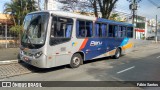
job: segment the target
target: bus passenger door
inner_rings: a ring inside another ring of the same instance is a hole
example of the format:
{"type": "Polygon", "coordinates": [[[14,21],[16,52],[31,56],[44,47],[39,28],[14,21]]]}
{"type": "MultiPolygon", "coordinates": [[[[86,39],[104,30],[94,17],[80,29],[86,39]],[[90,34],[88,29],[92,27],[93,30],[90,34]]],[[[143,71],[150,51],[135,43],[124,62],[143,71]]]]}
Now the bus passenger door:
{"type": "Polygon", "coordinates": [[[50,40],[50,44],[53,49],[55,58],[55,66],[59,66],[61,65],[68,64],[70,61],[71,56],[70,51],[71,46],[70,46],[73,26],[73,19],[71,18],[61,17],[57,16],[53,16],[52,20],[51,33],[50,40]]]}

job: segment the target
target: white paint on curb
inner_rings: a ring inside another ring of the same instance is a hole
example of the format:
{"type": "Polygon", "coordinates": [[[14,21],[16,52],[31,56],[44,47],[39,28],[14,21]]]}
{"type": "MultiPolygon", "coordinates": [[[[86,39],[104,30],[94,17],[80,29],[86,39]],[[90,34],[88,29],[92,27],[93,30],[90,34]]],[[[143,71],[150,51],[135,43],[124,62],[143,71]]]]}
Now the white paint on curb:
{"type": "Polygon", "coordinates": [[[6,81],[4,79],[0,79],[0,81],[6,81]]]}
{"type": "Polygon", "coordinates": [[[134,66],[131,67],[123,70],[122,70],[116,73],[119,74],[132,69],[136,67],[134,66]]]}
{"type": "Polygon", "coordinates": [[[3,61],[0,61],[0,65],[7,64],[18,63],[18,60],[7,60],[3,61]]]}

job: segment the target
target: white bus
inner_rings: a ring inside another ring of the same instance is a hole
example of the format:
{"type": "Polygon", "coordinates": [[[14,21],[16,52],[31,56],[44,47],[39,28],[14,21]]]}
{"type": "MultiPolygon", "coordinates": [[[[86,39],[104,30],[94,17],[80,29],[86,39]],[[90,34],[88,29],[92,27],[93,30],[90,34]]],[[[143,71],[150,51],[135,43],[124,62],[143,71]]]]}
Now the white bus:
{"type": "Polygon", "coordinates": [[[112,56],[117,59],[122,55],[120,54],[124,54],[133,48],[133,44],[130,40],[133,36],[133,26],[134,25],[125,23],[112,21],[106,19],[80,15],[72,13],[65,12],[59,11],[37,11],[39,12],[34,12],[27,14],[24,20],[24,32],[21,40],[20,53],[20,60],[22,60],[25,62],[37,67],[42,68],[48,68],[69,64],[72,68],[76,68],[80,66],[84,61],[89,60],[93,60],[99,58],[105,57],[112,56]]]}

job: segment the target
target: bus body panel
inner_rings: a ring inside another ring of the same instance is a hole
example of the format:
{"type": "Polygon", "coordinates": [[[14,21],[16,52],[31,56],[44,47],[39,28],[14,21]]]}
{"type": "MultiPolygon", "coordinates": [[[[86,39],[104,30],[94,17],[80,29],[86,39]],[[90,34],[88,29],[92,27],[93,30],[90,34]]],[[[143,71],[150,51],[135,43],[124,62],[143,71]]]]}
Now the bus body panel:
{"type": "Polygon", "coordinates": [[[115,55],[115,52],[117,48],[121,48],[122,52],[122,54],[126,54],[123,52],[126,52],[127,49],[131,49],[133,47],[133,43],[129,43],[129,39],[127,38],[87,38],[82,42],[84,43],[80,46],[85,46],[83,48],[79,47],[81,48],[79,50],[83,51],[85,54],[85,59],[83,60],[90,60],[98,58],[106,57],[107,56],[111,56],[115,55]]]}
{"type": "MultiPolygon", "coordinates": [[[[134,47],[132,40],[131,40],[128,38],[123,38],[109,37],[103,38],[99,37],[99,38],[94,37],[88,38],[77,38],[76,35],[76,20],[84,17],[84,20],[87,20],[88,17],[83,16],[83,17],[76,18],[76,15],[73,17],[68,14],[63,15],[72,18],[74,21],[73,28],[71,36],[71,38],[69,41],[65,42],[55,45],[50,45],[50,33],[52,20],[51,15],[48,24],[46,39],[45,45],[42,48],[38,49],[28,49],[27,51],[23,50],[21,50],[20,54],[21,60],[22,60],[34,66],[42,68],[49,68],[63,65],[70,64],[72,56],[76,53],[78,53],[82,52],[84,55],[84,61],[89,60],[115,55],[116,49],[119,48],[121,49],[121,54],[125,54],[132,50],[133,45],[134,47]],[[23,53],[26,52],[32,54],[34,54],[41,51],[43,52],[43,54],[42,56],[38,58],[34,58],[33,56],[29,56],[29,54],[25,54],[23,53]],[[30,60],[25,60],[25,58],[27,58],[30,60]]],[[[91,20],[94,22],[98,21],[101,22],[108,24],[110,23],[114,24],[118,24],[123,25],[123,23],[114,23],[114,22],[109,20],[103,19],[89,18],[89,20],[91,20]]],[[[47,11],[51,14],[53,13],[57,15],[63,16],[62,14],[54,12],[55,11],[47,11]]],[[[127,26],[131,26],[130,24],[127,26]]]]}

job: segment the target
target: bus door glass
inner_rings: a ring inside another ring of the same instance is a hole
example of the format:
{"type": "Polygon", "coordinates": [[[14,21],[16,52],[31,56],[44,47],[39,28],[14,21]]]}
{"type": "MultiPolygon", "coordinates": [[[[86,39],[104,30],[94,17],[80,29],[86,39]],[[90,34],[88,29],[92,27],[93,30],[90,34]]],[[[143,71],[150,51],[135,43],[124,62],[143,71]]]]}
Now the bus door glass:
{"type": "Polygon", "coordinates": [[[73,19],[69,18],[60,17],[56,16],[53,16],[52,20],[51,29],[50,41],[50,45],[53,49],[53,56],[55,56],[55,65],[58,66],[66,64],[68,64],[70,60],[70,53],[67,53],[71,51],[70,48],[71,50],[71,45],[70,43],[72,31],[73,25],[73,19]]]}

